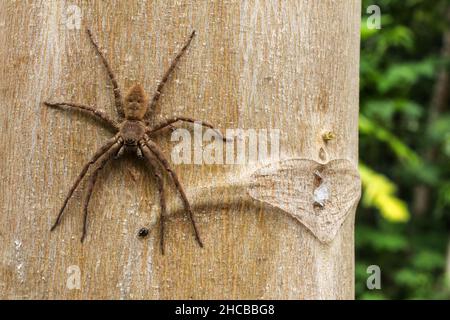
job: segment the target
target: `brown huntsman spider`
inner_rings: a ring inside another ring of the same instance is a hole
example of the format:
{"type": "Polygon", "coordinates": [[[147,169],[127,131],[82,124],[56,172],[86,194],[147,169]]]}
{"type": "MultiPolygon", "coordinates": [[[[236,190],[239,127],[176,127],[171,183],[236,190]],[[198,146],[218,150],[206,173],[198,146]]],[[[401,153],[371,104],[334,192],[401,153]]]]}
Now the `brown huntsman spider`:
{"type": "MultiPolygon", "coordinates": [[[[163,88],[178,62],[189,46],[195,34],[194,30],[187,41],[176,56],[160,82],[150,102],[139,83],[131,87],[124,99],[113,72],[105,57],[94,40],[91,31],[86,29],[91,43],[102,62],[112,83],[116,109],[118,116],[118,120],[113,120],[104,112],[93,107],[76,103],[60,102],[43,102],[47,107],[59,107],[83,111],[106,124],[117,134],[103,145],[97,151],[85,165],[67,194],[56,220],[51,229],[52,231],[60,224],[63,213],[69,200],[91,166],[96,165],[88,179],[87,193],[84,203],[84,218],[81,242],[85,239],[87,228],[88,206],[99,171],[113,158],[117,159],[125,153],[134,153],[139,159],[144,159],[153,171],[158,188],[161,211],[160,216],[160,246],[162,254],[164,254],[164,221],[166,214],[166,206],[162,172],[165,171],[173,182],[181,198],[184,208],[187,213],[194,231],[196,240],[199,246],[203,247],[194,219],[192,209],[177,175],[172,169],[168,161],[159,146],[153,141],[151,137],[178,122],[193,123],[197,121],[188,117],[173,117],[156,126],[150,127],[150,117],[161,95],[163,88]]],[[[213,129],[222,140],[227,141],[211,124],[200,122],[203,126],[213,129]]],[[[137,235],[144,237],[148,234],[148,229],[142,228],[137,235]]]]}

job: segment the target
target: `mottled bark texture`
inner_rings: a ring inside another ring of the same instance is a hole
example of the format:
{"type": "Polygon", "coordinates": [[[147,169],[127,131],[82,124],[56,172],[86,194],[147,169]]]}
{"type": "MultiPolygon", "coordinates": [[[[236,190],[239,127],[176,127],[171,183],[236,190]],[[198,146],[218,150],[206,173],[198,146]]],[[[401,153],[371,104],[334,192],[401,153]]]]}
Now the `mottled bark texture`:
{"type": "MultiPolygon", "coordinates": [[[[178,116],[205,120],[223,131],[228,128],[257,129],[280,129],[280,159],[299,158],[325,162],[335,159],[347,159],[357,167],[357,145],[360,1],[334,0],[162,1],[0,1],[0,143],[3,150],[0,154],[0,298],[131,298],[160,299],[183,298],[225,298],[350,299],[354,297],[354,247],[353,240],[354,210],[349,214],[330,243],[322,243],[302,224],[283,211],[254,200],[244,192],[247,177],[258,168],[258,164],[230,165],[173,165],[190,200],[204,246],[199,249],[175,189],[165,177],[168,218],[165,225],[165,256],[159,251],[159,230],[156,222],[145,240],[136,237],[140,227],[156,220],[160,211],[158,186],[146,162],[130,157],[107,164],[99,175],[90,203],[89,232],[83,245],[79,241],[83,221],[82,206],[87,180],[69,202],[61,226],[50,234],[50,229],[65,196],[83,165],[112,133],[84,114],[43,107],[42,101],[69,101],[102,109],[112,116],[115,111],[110,79],[86,36],[85,27],[90,27],[117,77],[118,84],[124,92],[135,82],[140,82],[150,95],[155,89],[164,72],[193,29],[198,33],[166,86],[155,110],[156,122],[178,116]],[[335,139],[324,141],[323,132],[333,132],[335,139]],[[72,19],[81,12],[81,29],[72,19]],[[78,269],[80,273],[80,287],[76,290],[78,269]]],[[[172,146],[170,131],[156,140],[169,158],[172,146]]]]}

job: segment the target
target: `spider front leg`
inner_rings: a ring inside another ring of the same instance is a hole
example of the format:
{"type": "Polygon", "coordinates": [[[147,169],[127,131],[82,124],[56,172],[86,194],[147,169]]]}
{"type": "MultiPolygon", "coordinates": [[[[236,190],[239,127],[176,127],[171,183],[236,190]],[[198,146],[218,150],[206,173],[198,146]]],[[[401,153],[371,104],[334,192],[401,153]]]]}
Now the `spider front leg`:
{"type": "Polygon", "coordinates": [[[196,240],[200,247],[203,247],[203,244],[200,238],[198,230],[194,219],[192,210],[183,188],[175,172],[171,168],[169,163],[160,149],[155,143],[150,140],[145,141],[141,143],[141,147],[144,151],[147,147],[151,152],[158,160],[158,161],[162,166],[168,173],[180,195],[183,203],[184,207],[188,214],[195,233],[196,240]]]}
{"type": "Polygon", "coordinates": [[[158,162],[154,155],[150,151],[149,149],[144,147],[145,148],[140,148],[144,156],[147,161],[149,166],[153,171],[157,184],[158,188],[160,205],[161,209],[160,220],[160,249],[162,254],[164,255],[164,227],[166,212],[166,205],[163,178],[158,168],[159,166],[158,162]]]}
{"type": "Polygon", "coordinates": [[[192,118],[186,117],[176,117],[169,119],[162,123],[150,129],[147,133],[151,135],[168,127],[173,128],[173,123],[174,125],[177,121],[178,122],[198,123],[205,127],[212,129],[217,135],[217,136],[225,142],[230,142],[230,140],[225,137],[212,125],[206,122],[196,120],[192,118]]]}
{"type": "Polygon", "coordinates": [[[56,103],[44,102],[44,106],[45,105],[49,107],[60,108],[67,108],[73,110],[78,110],[84,112],[85,112],[91,115],[95,118],[104,122],[109,125],[109,126],[115,130],[115,132],[119,131],[119,126],[116,121],[112,120],[104,111],[95,109],[93,107],[80,104],[72,103],[60,102],[56,103]]]}
{"type": "Polygon", "coordinates": [[[121,147],[121,142],[119,141],[108,150],[100,161],[97,167],[90,176],[87,189],[87,194],[85,199],[84,208],[83,230],[81,240],[82,243],[85,238],[87,231],[87,226],[88,208],[92,193],[99,173],[110,159],[114,157],[114,156],[121,147]]]}
{"type": "Polygon", "coordinates": [[[150,117],[151,113],[154,109],[160,97],[165,84],[168,81],[169,77],[174,70],[177,64],[189,46],[192,40],[196,33],[193,31],[185,44],[179,52],[175,57],[171,64],[165,73],[158,86],[157,87],[156,91],[153,96],[146,114],[145,117],[147,119],[150,117]]]}
{"type": "Polygon", "coordinates": [[[66,197],[55,222],[51,228],[51,232],[59,225],[64,211],[69,200],[72,196],[79,184],[86,174],[89,168],[92,164],[96,163],[99,158],[109,150],[118,140],[117,136],[107,141],[108,142],[98,149],[98,150],[89,161],[85,165],[72,186],[69,191],[66,197]]]}
{"type": "Polygon", "coordinates": [[[90,41],[94,48],[96,52],[102,61],[102,62],[105,67],[109,77],[113,86],[113,92],[115,100],[116,109],[118,114],[120,118],[124,118],[125,116],[124,112],[121,92],[119,87],[115,76],[108,62],[103,54],[99,48],[97,44],[93,38],[92,33],[89,28],[88,30],[87,28],[87,33],[89,37],[90,41]]]}

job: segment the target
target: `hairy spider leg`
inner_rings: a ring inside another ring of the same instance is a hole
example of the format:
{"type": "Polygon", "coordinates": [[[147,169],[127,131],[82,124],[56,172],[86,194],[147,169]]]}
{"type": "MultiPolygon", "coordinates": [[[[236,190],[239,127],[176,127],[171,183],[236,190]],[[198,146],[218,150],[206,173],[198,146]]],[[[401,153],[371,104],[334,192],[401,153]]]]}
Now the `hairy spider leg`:
{"type": "Polygon", "coordinates": [[[87,33],[89,37],[90,41],[94,47],[95,50],[101,59],[103,64],[105,67],[113,86],[113,91],[115,100],[115,104],[117,112],[120,118],[124,118],[125,116],[124,112],[121,92],[114,74],[108,62],[103,54],[99,48],[97,44],[93,38],[92,33],[89,28],[88,30],[87,28],[87,33]]]}
{"type": "Polygon", "coordinates": [[[145,148],[141,148],[143,155],[147,161],[148,164],[151,169],[152,170],[156,180],[158,188],[160,205],[161,209],[160,220],[160,249],[163,256],[164,254],[164,226],[166,214],[166,205],[164,187],[164,183],[162,175],[159,169],[159,165],[157,160],[153,154],[151,153],[149,149],[144,147],[145,148]]]}
{"type": "Polygon", "coordinates": [[[180,194],[184,207],[188,214],[195,233],[196,240],[201,248],[203,244],[200,238],[193,215],[193,213],[183,188],[175,172],[172,170],[170,165],[160,148],[156,144],[150,140],[146,140],[145,142],[141,142],[141,146],[145,148],[145,146],[152,152],[166,171],[168,172],[171,179],[174,183],[176,188],[180,194]]]}
{"type": "Polygon", "coordinates": [[[122,142],[117,141],[103,156],[100,161],[98,165],[92,173],[89,179],[88,183],[87,192],[84,205],[84,210],[83,229],[82,233],[81,242],[83,242],[85,238],[87,232],[87,228],[88,208],[92,193],[99,173],[103,168],[106,164],[116,153],[122,145],[122,142]]]}
{"type": "Polygon", "coordinates": [[[98,110],[90,106],[75,103],[65,102],[52,103],[48,102],[44,102],[45,105],[49,107],[60,108],[65,108],[82,111],[85,112],[106,123],[111,127],[115,129],[115,132],[119,131],[119,126],[116,121],[112,120],[104,111],[98,110]]]}
{"type": "Polygon", "coordinates": [[[65,208],[69,200],[78,186],[81,181],[86,174],[90,166],[93,164],[106,152],[119,140],[115,137],[110,139],[101,147],[97,151],[93,156],[84,166],[68,193],[60,210],[56,220],[54,224],[51,228],[51,232],[59,225],[65,208]]]}
{"type": "Polygon", "coordinates": [[[175,68],[180,59],[183,55],[189,46],[192,40],[195,35],[195,30],[194,30],[189,37],[187,41],[175,57],[166,71],[163,77],[159,83],[155,92],[152,98],[148,109],[145,118],[147,119],[150,117],[151,113],[154,109],[160,97],[165,84],[168,80],[169,77],[175,68]]]}
{"type": "Polygon", "coordinates": [[[217,136],[225,142],[231,142],[231,140],[230,140],[225,137],[212,125],[206,122],[196,120],[192,118],[179,116],[180,117],[175,117],[167,120],[151,129],[148,132],[148,134],[153,134],[158,131],[162,130],[168,127],[171,127],[174,123],[179,122],[198,123],[205,127],[212,129],[217,135],[217,136]]]}

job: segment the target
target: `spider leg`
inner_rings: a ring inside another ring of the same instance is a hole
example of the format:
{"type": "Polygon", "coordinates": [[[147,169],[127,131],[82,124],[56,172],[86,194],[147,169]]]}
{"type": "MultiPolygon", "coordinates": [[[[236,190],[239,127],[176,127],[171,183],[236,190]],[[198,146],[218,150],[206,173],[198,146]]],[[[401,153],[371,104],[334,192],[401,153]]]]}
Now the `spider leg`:
{"type": "Polygon", "coordinates": [[[103,54],[100,50],[97,44],[93,38],[92,33],[89,28],[88,30],[87,28],[87,33],[89,37],[90,41],[94,47],[95,50],[101,59],[103,64],[105,67],[113,86],[113,90],[115,101],[116,109],[118,114],[120,118],[124,118],[124,113],[121,92],[114,74],[108,62],[103,54]]]}
{"type": "Polygon", "coordinates": [[[121,146],[118,142],[117,144],[113,146],[106,152],[93,172],[89,179],[87,190],[87,194],[85,200],[83,210],[84,210],[83,229],[81,238],[81,242],[83,242],[85,238],[87,230],[88,207],[92,195],[93,189],[99,173],[110,159],[112,158],[121,146]]]}
{"type": "Polygon", "coordinates": [[[59,225],[65,208],[69,200],[78,186],[81,181],[86,174],[90,166],[93,164],[105,153],[116,143],[119,141],[117,137],[114,137],[107,141],[108,142],[98,149],[98,150],[89,161],[85,165],[72,186],[69,191],[66,197],[55,222],[51,228],[51,232],[59,225]]]}
{"type": "Polygon", "coordinates": [[[168,80],[169,77],[175,68],[180,59],[183,55],[189,46],[192,40],[195,35],[195,31],[193,31],[185,44],[178,53],[165,73],[158,86],[152,98],[147,112],[145,118],[148,118],[156,105],[160,97],[165,84],[168,80]]]}
{"type": "Polygon", "coordinates": [[[150,140],[144,141],[146,142],[141,142],[141,146],[143,149],[148,148],[155,156],[163,167],[169,174],[177,189],[181,197],[184,207],[188,214],[195,233],[196,240],[201,248],[203,244],[200,238],[193,215],[193,213],[183,188],[175,172],[171,168],[169,163],[160,149],[155,143],[150,140]]]}
{"type": "Polygon", "coordinates": [[[125,151],[125,147],[123,144],[119,149],[115,156],[114,155],[115,159],[119,159],[124,153],[125,151]]]}
{"type": "Polygon", "coordinates": [[[148,134],[153,134],[158,131],[162,130],[168,127],[171,127],[173,123],[179,122],[198,123],[205,127],[212,129],[217,135],[220,138],[225,142],[230,142],[230,140],[225,137],[212,125],[206,122],[201,121],[191,118],[187,117],[183,117],[179,116],[181,117],[176,117],[169,119],[158,125],[152,128],[148,132],[148,134]]]}
{"type": "Polygon", "coordinates": [[[161,209],[160,222],[160,249],[162,254],[164,255],[164,227],[166,212],[166,205],[164,189],[164,185],[163,178],[161,173],[158,169],[158,161],[148,148],[141,148],[143,155],[147,161],[149,166],[153,169],[154,176],[155,176],[158,188],[160,204],[161,209]]]}
{"type": "Polygon", "coordinates": [[[107,124],[111,127],[115,129],[116,132],[119,131],[119,126],[116,121],[112,120],[104,111],[93,108],[94,107],[73,103],[60,102],[56,103],[44,102],[45,105],[49,107],[60,108],[68,108],[70,109],[83,111],[106,123],[107,124]]]}

